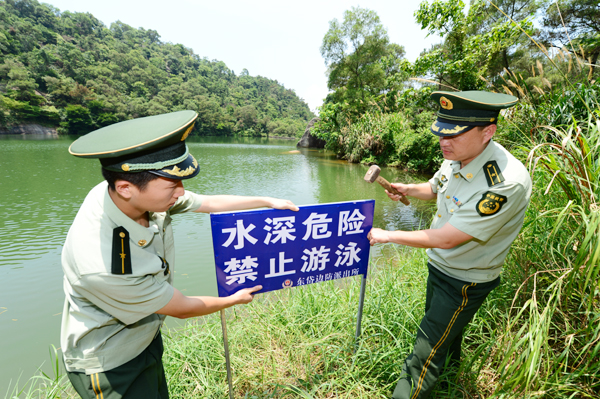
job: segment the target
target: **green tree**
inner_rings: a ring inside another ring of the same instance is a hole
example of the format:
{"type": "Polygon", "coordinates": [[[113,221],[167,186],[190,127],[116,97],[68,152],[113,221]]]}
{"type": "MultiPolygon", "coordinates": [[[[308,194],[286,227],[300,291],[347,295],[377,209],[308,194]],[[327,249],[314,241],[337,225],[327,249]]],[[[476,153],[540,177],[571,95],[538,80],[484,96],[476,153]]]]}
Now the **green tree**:
{"type": "Polygon", "coordinates": [[[69,134],[83,134],[87,133],[92,130],[96,127],[91,117],[91,113],[87,108],[80,105],[68,105],[65,110],[66,112],[66,118],[64,122],[61,122],[61,128],[66,129],[69,134]]]}
{"type": "Polygon", "coordinates": [[[355,118],[371,107],[377,97],[387,90],[388,77],[387,73],[395,69],[399,61],[404,55],[404,48],[395,44],[390,44],[386,29],[381,23],[379,17],[374,11],[357,7],[344,12],[344,19],[341,24],[336,18],[329,22],[329,29],[324,37],[320,51],[328,68],[328,88],[333,91],[325,102],[348,103],[351,115],[355,118]]]}
{"type": "MultiPolygon", "coordinates": [[[[475,23],[471,26],[472,34],[482,35],[498,26],[498,25],[513,21],[522,21],[533,18],[547,0],[496,0],[492,2],[482,2],[479,13],[475,18],[475,23]]],[[[519,62],[522,58],[528,58],[527,55],[536,52],[535,46],[526,35],[522,34],[520,36],[516,36],[514,41],[507,46],[499,46],[497,52],[492,55],[488,66],[490,75],[494,76],[499,74],[505,69],[511,72],[514,65],[517,69],[522,67],[519,62]]]]}
{"type": "Polygon", "coordinates": [[[458,90],[474,90],[486,88],[488,84],[486,80],[492,77],[492,62],[493,56],[511,48],[521,35],[523,30],[532,31],[532,25],[528,18],[515,23],[506,19],[488,20],[485,29],[478,29],[482,24],[482,16],[489,9],[487,3],[480,1],[473,1],[470,5],[468,12],[465,11],[465,5],[462,1],[446,0],[435,0],[430,3],[426,1],[422,2],[415,14],[418,23],[431,34],[439,34],[443,39],[443,44],[435,46],[416,60],[413,71],[414,74],[432,78],[444,85],[452,87],[458,90]]]}

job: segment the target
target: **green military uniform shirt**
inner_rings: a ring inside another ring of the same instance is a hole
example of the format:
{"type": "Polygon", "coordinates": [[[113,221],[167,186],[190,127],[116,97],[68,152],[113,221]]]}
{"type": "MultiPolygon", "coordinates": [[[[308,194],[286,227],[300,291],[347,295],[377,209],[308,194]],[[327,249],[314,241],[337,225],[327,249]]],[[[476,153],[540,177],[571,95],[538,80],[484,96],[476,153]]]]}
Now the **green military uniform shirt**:
{"type": "Polygon", "coordinates": [[[168,212],[150,213],[149,228],[140,225],[128,217],[117,207],[109,196],[107,182],[102,182],[90,191],[77,214],[67,236],[62,253],[62,264],[65,275],[63,284],[66,295],[62,321],[61,344],[67,371],[90,374],[110,370],[121,365],[134,358],[148,346],[156,335],[165,317],[154,313],[166,305],[173,297],[172,277],[174,261],[174,243],[170,215],[195,210],[201,206],[201,196],[186,191],[168,212]],[[113,256],[113,233],[118,226],[126,229],[129,254],[123,242],[123,258],[129,257],[131,264],[131,274],[115,274],[112,268],[113,256]]]}
{"type": "Polygon", "coordinates": [[[451,249],[430,248],[426,251],[432,264],[446,274],[459,280],[478,283],[492,281],[498,277],[511,244],[518,234],[522,226],[531,191],[531,180],[528,172],[521,162],[500,145],[490,140],[489,144],[481,154],[460,170],[460,161],[445,160],[441,167],[430,181],[433,192],[437,194],[437,210],[430,228],[435,229],[440,228],[447,222],[459,230],[474,238],[451,249]]]}

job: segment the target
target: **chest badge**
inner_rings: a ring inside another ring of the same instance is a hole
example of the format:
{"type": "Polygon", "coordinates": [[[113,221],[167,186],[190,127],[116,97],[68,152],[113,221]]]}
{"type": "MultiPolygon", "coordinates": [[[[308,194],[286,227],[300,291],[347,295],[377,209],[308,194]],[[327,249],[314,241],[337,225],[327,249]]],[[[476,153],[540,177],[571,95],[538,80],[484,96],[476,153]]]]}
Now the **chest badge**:
{"type": "Polygon", "coordinates": [[[455,196],[454,197],[453,195],[452,200],[455,204],[456,205],[460,208],[462,206],[462,202],[455,196]]]}
{"type": "Polygon", "coordinates": [[[484,217],[487,216],[491,216],[497,213],[501,210],[502,206],[507,203],[507,197],[488,191],[482,195],[482,197],[476,205],[476,209],[480,216],[484,217]]]}

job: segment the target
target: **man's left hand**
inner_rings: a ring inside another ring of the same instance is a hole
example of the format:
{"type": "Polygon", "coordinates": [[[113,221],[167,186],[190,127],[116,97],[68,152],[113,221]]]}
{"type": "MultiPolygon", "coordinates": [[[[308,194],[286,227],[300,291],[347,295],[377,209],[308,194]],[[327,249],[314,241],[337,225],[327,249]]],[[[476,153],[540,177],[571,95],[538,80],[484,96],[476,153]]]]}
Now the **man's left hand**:
{"type": "Polygon", "coordinates": [[[370,241],[370,245],[372,246],[377,243],[386,243],[390,242],[388,231],[378,228],[372,228],[367,237],[370,241]]]}

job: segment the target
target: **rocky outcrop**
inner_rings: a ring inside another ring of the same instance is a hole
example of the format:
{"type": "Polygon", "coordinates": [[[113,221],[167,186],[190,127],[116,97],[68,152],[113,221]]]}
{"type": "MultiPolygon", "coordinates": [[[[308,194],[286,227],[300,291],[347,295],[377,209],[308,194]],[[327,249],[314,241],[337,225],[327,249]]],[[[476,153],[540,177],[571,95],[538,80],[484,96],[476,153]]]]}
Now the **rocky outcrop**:
{"type": "Polygon", "coordinates": [[[24,124],[22,125],[11,126],[6,128],[0,128],[0,134],[4,134],[19,135],[19,134],[26,135],[32,134],[57,136],[58,134],[56,128],[42,126],[37,124],[24,124]]]}
{"type": "Polygon", "coordinates": [[[320,118],[316,117],[309,121],[303,136],[297,144],[297,147],[308,148],[324,148],[326,143],[325,141],[316,137],[311,134],[311,130],[315,123],[320,118]]]}

